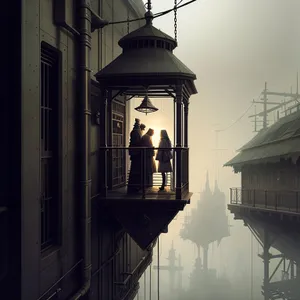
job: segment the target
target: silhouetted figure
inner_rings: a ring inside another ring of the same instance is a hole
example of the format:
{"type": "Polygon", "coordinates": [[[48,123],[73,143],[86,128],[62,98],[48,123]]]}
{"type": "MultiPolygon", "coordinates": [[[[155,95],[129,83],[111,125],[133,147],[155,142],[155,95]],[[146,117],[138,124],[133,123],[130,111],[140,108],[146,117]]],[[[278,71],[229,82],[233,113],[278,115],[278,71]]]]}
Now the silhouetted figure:
{"type": "Polygon", "coordinates": [[[152,140],[152,137],[154,133],[154,130],[150,128],[145,135],[142,136],[141,142],[141,146],[143,147],[147,147],[149,149],[146,149],[145,153],[143,153],[145,161],[143,161],[144,165],[145,179],[145,183],[146,187],[152,187],[153,185],[153,175],[156,171],[156,167],[154,157],[155,153],[152,140]]]}
{"type": "Polygon", "coordinates": [[[172,146],[168,134],[166,130],[161,130],[160,137],[159,149],[158,149],[156,157],[156,160],[158,160],[158,170],[162,175],[162,185],[159,190],[163,190],[165,189],[166,181],[166,173],[172,172],[171,158],[172,159],[173,158],[172,151],[172,146]],[[162,149],[165,148],[170,148],[169,150],[167,149],[162,149]]]}
{"type": "Polygon", "coordinates": [[[140,126],[140,121],[139,119],[135,119],[135,123],[133,129],[130,134],[129,153],[131,162],[129,177],[128,182],[127,192],[131,194],[132,193],[136,193],[140,190],[141,186],[141,150],[139,149],[130,149],[131,148],[140,147],[141,145],[141,140],[142,134],[140,126]]]}
{"type": "Polygon", "coordinates": [[[143,124],[140,124],[141,133],[143,136],[143,133],[146,127],[146,125],[142,123],[143,124]]]}

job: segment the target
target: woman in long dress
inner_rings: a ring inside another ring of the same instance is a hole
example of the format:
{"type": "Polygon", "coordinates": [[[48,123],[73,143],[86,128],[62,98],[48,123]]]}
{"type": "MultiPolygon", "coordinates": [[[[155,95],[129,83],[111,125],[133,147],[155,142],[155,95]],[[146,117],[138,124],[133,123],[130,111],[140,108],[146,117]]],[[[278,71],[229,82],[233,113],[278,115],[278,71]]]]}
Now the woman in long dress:
{"type": "Polygon", "coordinates": [[[166,185],[166,173],[168,173],[172,172],[172,171],[171,159],[173,158],[172,153],[172,146],[168,134],[166,130],[161,130],[160,137],[159,149],[158,149],[156,157],[156,160],[158,160],[158,170],[162,175],[162,185],[159,190],[164,190],[166,185]]]}

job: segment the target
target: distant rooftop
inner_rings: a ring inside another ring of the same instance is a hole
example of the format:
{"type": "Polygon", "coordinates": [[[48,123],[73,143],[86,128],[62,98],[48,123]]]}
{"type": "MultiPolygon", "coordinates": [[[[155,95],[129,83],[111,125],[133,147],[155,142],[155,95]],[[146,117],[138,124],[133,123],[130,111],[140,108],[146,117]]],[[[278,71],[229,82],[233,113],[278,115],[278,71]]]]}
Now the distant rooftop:
{"type": "Polygon", "coordinates": [[[266,162],[277,161],[282,158],[289,158],[298,157],[300,154],[300,111],[298,111],[280,119],[267,129],[261,131],[252,139],[241,148],[239,154],[225,164],[225,166],[234,166],[246,164],[260,163],[263,159],[266,162]]]}

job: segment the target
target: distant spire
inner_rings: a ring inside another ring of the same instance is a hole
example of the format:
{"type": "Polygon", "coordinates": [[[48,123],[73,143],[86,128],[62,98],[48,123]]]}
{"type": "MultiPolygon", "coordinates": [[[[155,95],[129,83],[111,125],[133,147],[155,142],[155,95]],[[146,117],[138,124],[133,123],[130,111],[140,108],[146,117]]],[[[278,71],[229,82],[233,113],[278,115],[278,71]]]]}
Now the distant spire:
{"type": "Polygon", "coordinates": [[[217,179],[216,181],[215,179],[214,192],[218,192],[219,190],[217,179]]]}
{"type": "Polygon", "coordinates": [[[209,191],[210,190],[209,179],[209,174],[207,170],[206,177],[206,181],[205,190],[209,191]]]}

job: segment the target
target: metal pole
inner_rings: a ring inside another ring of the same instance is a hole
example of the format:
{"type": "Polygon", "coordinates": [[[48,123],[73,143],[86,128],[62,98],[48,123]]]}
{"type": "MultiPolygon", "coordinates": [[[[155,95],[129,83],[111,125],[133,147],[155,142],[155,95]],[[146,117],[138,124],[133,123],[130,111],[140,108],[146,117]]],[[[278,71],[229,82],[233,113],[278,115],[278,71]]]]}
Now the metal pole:
{"type": "Polygon", "coordinates": [[[268,233],[266,229],[264,229],[264,234],[263,253],[264,271],[264,300],[269,300],[269,240],[268,233]]]}
{"type": "Polygon", "coordinates": [[[153,299],[152,298],[152,262],[149,267],[149,300],[153,299]]]}
{"type": "Polygon", "coordinates": [[[264,96],[263,101],[263,129],[266,129],[267,127],[267,82],[265,82],[264,96]]]}
{"type": "Polygon", "coordinates": [[[176,199],[181,199],[182,195],[181,196],[182,190],[182,124],[182,115],[183,93],[183,88],[182,84],[180,84],[176,86],[176,199]]]}
{"type": "Polygon", "coordinates": [[[144,277],[144,300],[148,299],[147,298],[146,289],[146,272],[145,270],[144,277]]]}
{"type": "Polygon", "coordinates": [[[251,255],[250,260],[251,276],[250,295],[251,295],[250,299],[253,300],[253,236],[251,232],[250,231],[251,238],[250,242],[251,246],[251,252],[250,250],[251,255]]]}
{"type": "Polygon", "coordinates": [[[80,154],[80,190],[81,216],[82,254],[83,258],[82,275],[82,285],[76,294],[71,299],[78,299],[86,295],[86,299],[90,298],[88,293],[91,285],[91,273],[92,269],[91,264],[91,185],[90,156],[90,139],[91,117],[90,81],[91,75],[90,63],[91,41],[91,4],[90,0],[78,0],[76,3],[79,9],[78,18],[80,36],[79,37],[79,64],[78,68],[79,86],[80,120],[81,129],[79,134],[80,154]]]}
{"type": "Polygon", "coordinates": [[[159,258],[160,254],[160,239],[158,236],[157,249],[157,300],[159,300],[160,296],[160,281],[159,283],[160,279],[160,256],[159,258]]]}
{"type": "MultiPolygon", "coordinates": [[[[173,144],[175,147],[176,139],[176,99],[174,99],[173,104],[173,134],[174,138],[173,139],[173,144]]],[[[172,181],[172,190],[175,190],[175,186],[176,168],[176,161],[175,152],[173,148],[173,164],[172,181]]]]}

